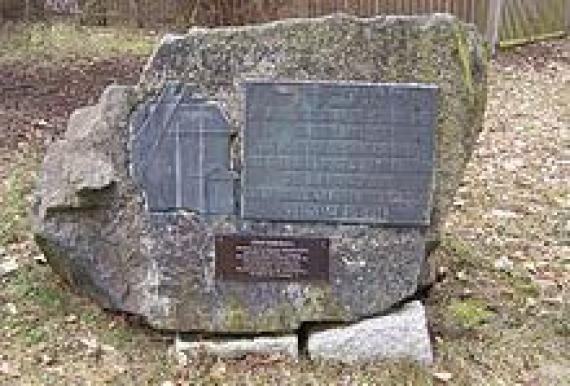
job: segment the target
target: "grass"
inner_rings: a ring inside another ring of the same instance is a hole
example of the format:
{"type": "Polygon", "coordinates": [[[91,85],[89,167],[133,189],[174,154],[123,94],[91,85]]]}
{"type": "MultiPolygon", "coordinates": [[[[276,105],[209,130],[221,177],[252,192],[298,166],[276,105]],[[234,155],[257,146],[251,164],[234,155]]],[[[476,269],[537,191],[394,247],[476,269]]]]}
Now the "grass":
{"type": "Polygon", "coordinates": [[[430,371],[412,363],[402,362],[379,362],[356,366],[342,366],[328,363],[303,361],[297,362],[282,358],[249,357],[244,360],[222,360],[205,356],[193,357],[190,363],[179,363],[177,357],[169,349],[169,344],[164,335],[130,323],[126,317],[105,312],[90,301],[77,295],[53,273],[48,265],[39,264],[30,257],[40,253],[33,243],[26,214],[38,164],[36,156],[16,163],[9,175],[0,196],[4,220],[11,225],[5,228],[3,240],[9,251],[17,245],[26,245],[26,253],[19,258],[20,269],[0,279],[0,362],[8,363],[16,370],[17,378],[5,377],[0,372],[0,384],[65,384],[76,383],[78,379],[95,384],[160,384],[166,380],[176,380],[198,385],[244,384],[261,385],[281,383],[298,384],[339,384],[374,385],[381,381],[383,385],[414,385],[428,385],[432,384],[430,371]]]}
{"type": "Polygon", "coordinates": [[[475,257],[476,253],[475,248],[464,240],[451,233],[442,234],[440,248],[445,250],[451,256],[455,256],[456,263],[462,261],[468,264],[475,257]]]}
{"type": "Polygon", "coordinates": [[[31,156],[20,160],[12,170],[0,188],[0,246],[20,241],[29,234],[29,225],[28,211],[30,194],[34,185],[36,171],[39,165],[39,158],[35,156],[31,156]]]}
{"type": "Polygon", "coordinates": [[[0,29],[0,63],[27,60],[43,60],[56,61],[61,59],[78,57],[99,58],[106,58],[126,55],[139,57],[146,56],[150,54],[156,41],[156,37],[143,30],[120,28],[111,28],[85,27],[63,22],[48,23],[18,24],[0,29]]]}
{"type": "Polygon", "coordinates": [[[88,300],[77,295],[53,273],[49,266],[22,259],[20,268],[15,272],[0,279],[0,362],[7,361],[12,364],[19,374],[17,381],[6,379],[0,371],[0,384],[69,384],[74,383],[78,373],[90,382],[100,383],[117,377],[120,381],[125,372],[129,372],[133,379],[147,380],[165,373],[172,374],[176,358],[168,353],[167,346],[162,342],[158,333],[129,324],[124,317],[107,313],[88,300]],[[59,367],[65,369],[64,374],[51,373],[59,367]],[[108,370],[115,366],[115,371],[108,370]],[[8,307],[14,307],[11,312],[8,307]]]}
{"type": "MultiPolygon", "coordinates": [[[[538,290],[533,282],[519,274],[496,271],[483,256],[497,255],[489,246],[465,240],[453,233],[446,233],[437,252],[440,263],[451,269],[449,283],[443,282],[433,295],[431,323],[435,326],[437,360],[434,370],[426,369],[404,362],[379,362],[358,366],[343,366],[318,362],[294,362],[284,359],[268,359],[252,357],[239,361],[231,361],[199,356],[187,364],[179,364],[160,334],[128,323],[124,317],[106,313],[88,300],[76,295],[46,266],[24,258],[22,267],[12,275],[1,279],[0,300],[17,306],[17,314],[0,318],[0,350],[10,363],[18,363],[19,381],[26,383],[58,384],[73,382],[79,373],[82,379],[96,384],[105,382],[123,384],[159,383],[174,379],[195,384],[248,384],[261,385],[287,382],[291,384],[432,385],[431,371],[449,371],[454,375],[451,384],[470,384],[479,371],[481,377],[491,384],[507,380],[515,382],[520,378],[510,369],[536,371],[535,363],[555,363],[557,347],[569,335],[568,312],[555,312],[544,317],[524,307],[526,299],[538,297],[538,290]],[[467,288],[473,294],[465,298],[460,295],[467,288]],[[505,351],[509,346],[518,354],[510,355],[505,351]],[[454,272],[462,272],[462,279],[454,278],[454,272]],[[62,373],[51,373],[59,367],[66,369],[62,373]]],[[[5,228],[3,239],[8,246],[31,241],[25,214],[38,163],[35,156],[17,163],[8,177],[1,195],[4,220],[13,225],[5,228]]],[[[39,253],[32,244],[28,255],[39,253]]]]}
{"type": "Polygon", "coordinates": [[[448,307],[448,311],[455,322],[465,329],[471,329],[479,326],[487,322],[495,314],[489,311],[485,303],[481,300],[467,299],[469,300],[454,300],[448,307]]]}
{"type": "Polygon", "coordinates": [[[381,381],[383,385],[431,385],[431,372],[412,363],[402,362],[379,362],[355,366],[342,366],[328,363],[303,361],[297,362],[282,358],[249,357],[244,360],[223,360],[201,355],[191,359],[189,363],[179,363],[177,357],[170,351],[161,334],[130,324],[121,316],[113,315],[102,310],[88,300],[70,293],[70,289],[53,274],[48,266],[28,263],[14,274],[1,280],[0,299],[17,306],[17,313],[0,318],[0,361],[6,361],[16,368],[19,374],[17,380],[0,377],[0,383],[15,384],[73,384],[79,380],[91,384],[161,384],[168,379],[198,385],[250,384],[255,385],[282,384],[306,384],[310,385],[331,384],[374,385],[381,381]],[[70,324],[70,315],[76,316],[70,324]]]}

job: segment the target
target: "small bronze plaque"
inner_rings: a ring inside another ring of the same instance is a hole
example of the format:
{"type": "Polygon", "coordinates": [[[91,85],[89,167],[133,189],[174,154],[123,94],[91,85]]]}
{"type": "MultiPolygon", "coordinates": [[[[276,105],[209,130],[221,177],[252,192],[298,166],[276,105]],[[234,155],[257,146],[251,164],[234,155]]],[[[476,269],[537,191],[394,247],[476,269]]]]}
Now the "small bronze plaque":
{"type": "Polygon", "coordinates": [[[328,281],[329,275],[329,239],[321,238],[316,238],[240,235],[217,235],[215,241],[216,269],[216,278],[223,280],[248,281],[328,281]]]}

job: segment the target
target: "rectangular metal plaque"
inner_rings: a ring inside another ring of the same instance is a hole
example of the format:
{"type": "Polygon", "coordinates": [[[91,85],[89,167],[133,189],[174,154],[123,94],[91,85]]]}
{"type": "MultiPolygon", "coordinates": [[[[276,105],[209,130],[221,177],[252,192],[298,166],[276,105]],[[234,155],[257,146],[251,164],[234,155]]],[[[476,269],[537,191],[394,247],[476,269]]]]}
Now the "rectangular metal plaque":
{"type": "Polygon", "coordinates": [[[242,218],[272,221],[318,221],[322,222],[409,225],[429,226],[434,178],[434,134],[437,116],[437,86],[410,84],[379,84],[320,82],[277,82],[251,81],[246,83],[246,111],[243,147],[242,218]]]}
{"type": "Polygon", "coordinates": [[[317,238],[241,235],[218,235],[215,239],[215,256],[216,278],[223,280],[248,281],[328,281],[329,275],[329,239],[317,238]]]}

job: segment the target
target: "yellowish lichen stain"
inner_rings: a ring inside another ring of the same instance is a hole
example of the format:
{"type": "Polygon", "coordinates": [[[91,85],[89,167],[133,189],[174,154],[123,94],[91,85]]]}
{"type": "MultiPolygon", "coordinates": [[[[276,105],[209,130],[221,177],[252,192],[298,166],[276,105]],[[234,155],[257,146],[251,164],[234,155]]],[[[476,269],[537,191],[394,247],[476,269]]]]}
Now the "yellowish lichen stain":
{"type": "Polygon", "coordinates": [[[263,332],[293,330],[299,327],[302,322],[319,320],[322,321],[346,321],[350,319],[350,315],[347,309],[340,304],[332,295],[328,289],[317,287],[311,287],[306,294],[304,303],[301,307],[297,309],[290,303],[284,302],[278,303],[259,314],[253,315],[251,310],[236,297],[232,297],[228,302],[223,312],[223,329],[227,331],[236,332],[254,331],[263,332]]]}
{"type": "Polygon", "coordinates": [[[468,91],[471,98],[474,98],[474,86],[472,74],[470,55],[468,44],[466,40],[465,32],[461,30],[459,26],[455,26],[455,31],[458,56],[462,69],[464,83],[468,91]]]}
{"type": "Polygon", "coordinates": [[[234,331],[234,332],[247,330],[252,324],[251,320],[249,320],[249,315],[245,308],[242,304],[237,298],[233,297],[228,301],[223,313],[224,315],[224,323],[228,331],[234,331]]]}

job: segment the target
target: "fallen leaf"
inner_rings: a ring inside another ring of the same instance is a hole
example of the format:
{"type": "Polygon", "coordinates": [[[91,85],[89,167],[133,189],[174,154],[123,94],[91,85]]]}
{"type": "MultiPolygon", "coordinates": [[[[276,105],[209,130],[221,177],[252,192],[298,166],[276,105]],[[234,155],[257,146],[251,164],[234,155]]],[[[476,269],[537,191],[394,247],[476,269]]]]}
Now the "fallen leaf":
{"type": "Polygon", "coordinates": [[[13,378],[19,378],[21,375],[19,371],[8,363],[9,362],[0,362],[0,374],[13,378]]]}
{"type": "Polygon", "coordinates": [[[43,254],[40,254],[33,257],[33,260],[40,264],[45,264],[48,262],[43,254]]]}
{"type": "Polygon", "coordinates": [[[19,267],[15,259],[8,259],[0,263],[0,276],[4,276],[9,274],[17,270],[19,267]]]}
{"type": "Polygon", "coordinates": [[[434,378],[440,381],[445,382],[449,382],[453,377],[453,375],[451,373],[447,372],[437,372],[433,373],[434,378]]]}

